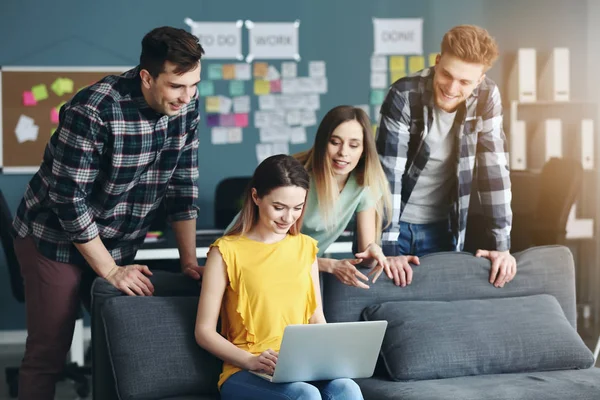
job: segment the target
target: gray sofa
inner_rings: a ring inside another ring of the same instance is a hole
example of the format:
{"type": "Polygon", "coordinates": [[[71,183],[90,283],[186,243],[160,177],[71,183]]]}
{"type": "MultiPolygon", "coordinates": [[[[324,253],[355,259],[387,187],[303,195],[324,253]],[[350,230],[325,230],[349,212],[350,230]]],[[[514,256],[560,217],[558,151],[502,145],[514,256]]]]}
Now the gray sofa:
{"type": "MultiPolygon", "coordinates": [[[[354,321],[364,319],[387,319],[389,323],[375,375],[371,378],[357,380],[366,399],[432,400],[437,399],[473,400],[600,399],[600,368],[591,368],[593,357],[575,331],[576,317],[573,258],[566,247],[548,246],[528,250],[515,254],[519,269],[517,278],[500,290],[488,284],[489,262],[465,253],[443,253],[422,257],[420,266],[415,267],[413,283],[405,288],[395,287],[388,279],[381,279],[367,291],[342,285],[332,276],[325,274],[322,283],[324,311],[329,322],[354,321]]],[[[222,363],[195,344],[193,332],[199,289],[197,283],[179,275],[156,272],[152,278],[156,296],[143,298],[123,296],[106,281],[97,278],[92,289],[93,399],[195,400],[220,398],[215,387],[222,363]]]]}

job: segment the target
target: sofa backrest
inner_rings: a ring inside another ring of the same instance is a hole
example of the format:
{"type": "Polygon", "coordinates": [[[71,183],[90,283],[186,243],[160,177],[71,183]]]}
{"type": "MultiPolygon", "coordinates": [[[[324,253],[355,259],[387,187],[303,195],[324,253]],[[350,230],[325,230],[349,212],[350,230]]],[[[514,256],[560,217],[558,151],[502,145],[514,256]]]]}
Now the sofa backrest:
{"type": "Polygon", "coordinates": [[[562,246],[544,246],[528,249],[514,255],[517,261],[517,276],[502,288],[495,288],[489,281],[490,261],[484,258],[478,258],[469,253],[444,252],[420,257],[420,265],[412,267],[414,272],[412,283],[404,288],[395,286],[383,273],[376,283],[366,290],[341,284],[332,274],[323,274],[322,280],[323,290],[323,305],[325,316],[328,322],[359,321],[364,308],[371,305],[391,301],[425,300],[445,301],[513,297],[540,294],[550,294],[558,300],[569,322],[576,328],[576,309],[574,267],[573,258],[569,248],[562,246]]]}

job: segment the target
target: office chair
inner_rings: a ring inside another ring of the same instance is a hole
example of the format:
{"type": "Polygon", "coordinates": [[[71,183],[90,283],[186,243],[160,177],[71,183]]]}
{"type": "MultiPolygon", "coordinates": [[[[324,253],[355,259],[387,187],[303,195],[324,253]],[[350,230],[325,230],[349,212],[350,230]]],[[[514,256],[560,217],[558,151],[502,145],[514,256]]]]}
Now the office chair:
{"type": "MultiPolygon", "coordinates": [[[[13,239],[10,230],[12,223],[12,216],[2,191],[0,189],[0,237],[3,249],[6,257],[9,274],[12,293],[16,300],[21,303],[25,303],[24,285],[20,271],[20,267],[13,246],[13,239]]],[[[79,397],[84,398],[88,396],[90,391],[89,379],[85,376],[91,374],[91,369],[88,367],[83,367],[76,363],[72,362],[66,364],[61,378],[72,380],[75,384],[75,390],[79,397]]],[[[6,367],[5,374],[10,397],[17,397],[18,393],[18,367],[6,367]]]]}
{"type": "Polygon", "coordinates": [[[215,229],[226,229],[233,219],[241,209],[244,200],[243,195],[252,177],[230,177],[222,180],[217,186],[215,194],[215,229]]]}
{"type": "Polygon", "coordinates": [[[564,244],[566,240],[566,230],[569,213],[581,190],[583,175],[583,169],[581,163],[575,159],[563,158],[550,158],[543,167],[540,175],[539,192],[538,200],[530,231],[531,246],[537,246],[553,244],[564,244]]]}

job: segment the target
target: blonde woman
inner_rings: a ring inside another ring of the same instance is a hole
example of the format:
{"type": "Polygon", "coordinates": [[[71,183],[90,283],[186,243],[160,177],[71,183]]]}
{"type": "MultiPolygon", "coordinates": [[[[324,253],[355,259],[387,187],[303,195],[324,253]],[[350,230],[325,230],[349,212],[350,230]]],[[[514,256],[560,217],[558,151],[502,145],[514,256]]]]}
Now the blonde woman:
{"type": "Polygon", "coordinates": [[[361,108],[343,105],[332,109],[325,115],[318,128],[313,147],[305,152],[294,155],[302,163],[311,176],[311,180],[302,232],[318,240],[320,250],[318,262],[320,271],[334,274],[343,283],[367,289],[369,279],[354,266],[361,263],[372,266],[370,274],[373,283],[382,271],[398,285],[404,286],[407,282],[398,268],[390,268],[388,261],[384,255],[379,244],[382,229],[391,214],[391,204],[389,186],[378,157],[369,118],[361,108]],[[356,236],[359,253],[355,254],[356,259],[337,260],[322,257],[324,251],[339,237],[354,216],[356,217],[356,236]]]}

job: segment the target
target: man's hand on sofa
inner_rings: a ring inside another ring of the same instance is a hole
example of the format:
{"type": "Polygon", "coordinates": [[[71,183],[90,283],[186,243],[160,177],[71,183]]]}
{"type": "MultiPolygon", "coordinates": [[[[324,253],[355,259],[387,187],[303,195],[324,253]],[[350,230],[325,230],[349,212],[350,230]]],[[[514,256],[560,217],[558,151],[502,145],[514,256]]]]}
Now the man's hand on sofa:
{"type": "Polygon", "coordinates": [[[387,257],[387,261],[389,265],[390,271],[395,285],[398,286],[404,287],[408,285],[412,282],[413,273],[412,268],[409,263],[412,263],[419,266],[420,262],[418,256],[407,255],[405,256],[395,256],[387,257]]]}
{"type": "Polygon", "coordinates": [[[200,280],[202,277],[204,270],[204,266],[200,266],[196,264],[190,264],[182,266],[182,273],[187,276],[195,280],[200,280]]]}
{"type": "Polygon", "coordinates": [[[152,296],[154,290],[154,286],[147,277],[152,275],[152,273],[146,265],[141,265],[135,264],[122,267],[115,265],[104,278],[118,289],[126,294],[130,296],[152,296]]]}
{"type": "Polygon", "coordinates": [[[258,355],[251,355],[248,360],[245,366],[244,366],[246,370],[260,372],[273,375],[274,371],[278,357],[278,353],[271,349],[269,349],[258,355]]]}
{"type": "Polygon", "coordinates": [[[511,255],[509,251],[493,251],[478,249],[475,255],[477,257],[483,257],[488,259],[492,262],[490,273],[490,282],[496,287],[502,288],[504,285],[512,280],[516,274],[517,270],[517,266],[516,259],[511,255]]]}

